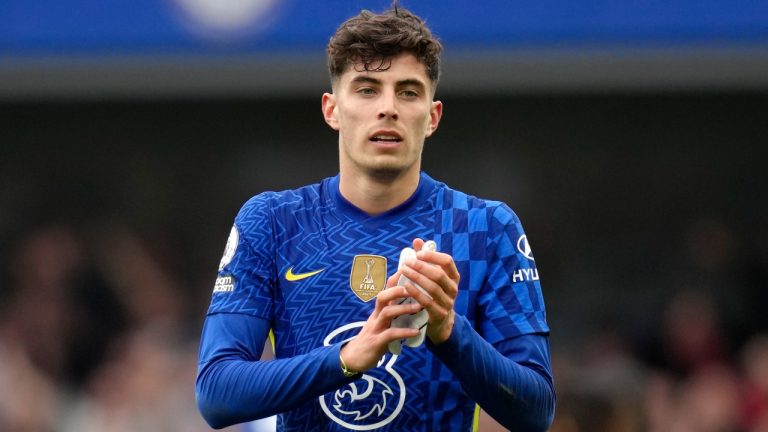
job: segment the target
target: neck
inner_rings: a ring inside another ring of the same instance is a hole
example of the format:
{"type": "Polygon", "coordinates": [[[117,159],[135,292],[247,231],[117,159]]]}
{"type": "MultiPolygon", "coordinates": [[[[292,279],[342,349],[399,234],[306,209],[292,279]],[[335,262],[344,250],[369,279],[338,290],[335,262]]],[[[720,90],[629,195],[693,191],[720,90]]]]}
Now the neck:
{"type": "Polygon", "coordinates": [[[397,175],[389,176],[374,176],[342,170],[340,174],[339,191],[344,198],[363,211],[370,215],[380,214],[400,205],[413,195],[419,185],[420,171],[417,163],[414,169],[410,169],[397,175]]]}

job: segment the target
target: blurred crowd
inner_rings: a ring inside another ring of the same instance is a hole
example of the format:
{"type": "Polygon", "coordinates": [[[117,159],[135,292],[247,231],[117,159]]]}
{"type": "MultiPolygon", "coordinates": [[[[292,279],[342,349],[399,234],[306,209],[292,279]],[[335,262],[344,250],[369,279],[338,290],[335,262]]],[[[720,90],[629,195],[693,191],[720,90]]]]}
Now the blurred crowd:
{"type": "Polygon", "coordinates": [[[7,266],[0,306],[0,430],[14,432],[81,431],[198,431],[209,430],[196,411],[194,400],[198,328],[190,329],[187,321],[189,309],[194,307],[183,293],[178,279],[163,261],[163,252],[130,230],[113,225],[82,230],[65,224],[49,224],[30,232],[16,242],[7,266]]]}
{"type": "MultiPolygon", "coordinates": [[[[650,309],[634,314],[627,310],[614,311],[619,317],[593,332],[579,352],[561,352],[555,345],[553,359],[558,395],[558,409],[553,432],[595,431],[628,432],[768,432],[768,328],[764,311],[768,293],[767,262],[755,251],[749,251],[730,227],[718,218],[698,218],[689,224],[678,259],[667,269],[647,269],[657,274],[660,287],[669,291],[658,315],[650,309]]],[[[630,295],[619,291],[615,296],[630,295]]]]}
{"type": "MultiPolygon", "coordinates": [[[[194,391],[198,339],[208,293],[191,293],[185,288],[167,250],[121,224],[92,225],[86,228],[53,222],[25,233],[9,245],[0,294],[0,430],[13,432],[168,431],[209,431],[195,408],[194,391]]],[[[680,279],[694,282],[680,285],[664,304],[662,319],[640,335],[624,332],[626,322],[607,325],[590,335],[579,350],[565,352],[553,343],[553,360],[558,396],[558,409],[552,432],[600,431],[701,432],[768,432],[768,339],[758,301],[739,287],[708,283],[724,280],[717,275],[731,271],[727,261],[732,258],[733,237],[721,223],[694,224],[690,237],[690,266],[680,279]],[[730,306],[728,298],[737,297],[748,304],[730,306]]],[[[758,270],[750,280],[759,294],[765,289],[766,275],[758,270]]],[[[492,424],[484,430],[496,430],[492,424]]]]}
{"type": "Polygon", "coordinates": [[[714,304],[697,293],[681,293],[667,309],[669,317],[659,346],[660,356],[650,360],[634,352],[627,341],[608,331],[594,336],[589,343],[586,354],[577,360],[565,354],[554,356],[558,395],[558,413],[551,431],[560,432],[588,431],[711,432],[768,432],[768,334],[754,334],[744,345],[733,351],[726,349],[728,343],[717,323],[714,304]]]}

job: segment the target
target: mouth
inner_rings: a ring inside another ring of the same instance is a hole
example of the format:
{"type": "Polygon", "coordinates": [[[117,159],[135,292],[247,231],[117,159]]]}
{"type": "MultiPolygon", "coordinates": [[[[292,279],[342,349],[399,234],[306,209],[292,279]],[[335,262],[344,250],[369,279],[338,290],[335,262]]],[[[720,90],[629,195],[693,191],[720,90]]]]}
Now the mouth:
{"type": "Polygon", "coordinates": [[[390,131],[380,131],[373,134],[369,137],[369,140],[376,143],[385,144],[395,144],[399,143],[403,141],[401,135],[396,132],[390,131]]]}

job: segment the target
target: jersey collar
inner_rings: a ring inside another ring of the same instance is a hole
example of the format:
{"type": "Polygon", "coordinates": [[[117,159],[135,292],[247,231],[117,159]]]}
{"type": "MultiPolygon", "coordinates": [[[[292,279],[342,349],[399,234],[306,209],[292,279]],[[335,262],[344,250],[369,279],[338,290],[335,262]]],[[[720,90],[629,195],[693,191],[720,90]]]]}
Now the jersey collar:
{"type": "Polygon", "coordinates": [[[421,171],[418,186],[412,195],[403,203],[389,210],[374,216],[369,215],[354,205],[341,195],[339,188],[339,174],[324,181],[326,187],[324,193],[329,201],[342,213],[362,223],[379,225],[387,223],[414,209],[420,207],[429,197],[436,186],[437,182],[425,173],[421,171]]]}

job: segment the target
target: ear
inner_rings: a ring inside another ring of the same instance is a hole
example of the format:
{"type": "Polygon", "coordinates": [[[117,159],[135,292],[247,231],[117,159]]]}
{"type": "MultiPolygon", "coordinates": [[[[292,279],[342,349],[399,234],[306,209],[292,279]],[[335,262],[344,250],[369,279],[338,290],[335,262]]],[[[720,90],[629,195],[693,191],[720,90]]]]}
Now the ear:
{"type": "Polygon", "coordinates": [[[322,110],[325,122],[333,129],[337,131],[339,130],[339,124],[338,120],[336,116],[336,106],[335,95],[331,93],[324,93],[322,97],[322,110]]]}
{"type": "Polygon", "coordinates": [[[437,128],[441,118],[442,114],[443,105],[441,101],[433,101],[430,111],[429,124],[428,124],[426,137],[430,137],[434,133],[437,128]]]}

